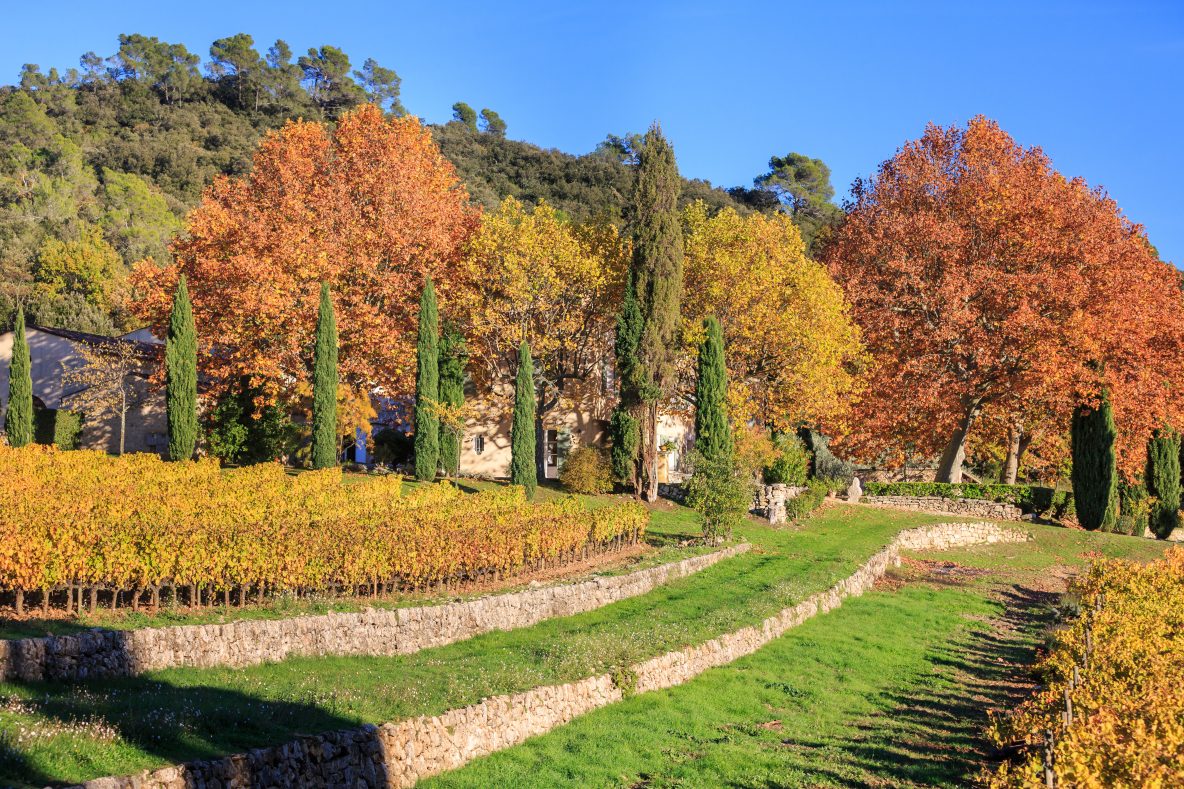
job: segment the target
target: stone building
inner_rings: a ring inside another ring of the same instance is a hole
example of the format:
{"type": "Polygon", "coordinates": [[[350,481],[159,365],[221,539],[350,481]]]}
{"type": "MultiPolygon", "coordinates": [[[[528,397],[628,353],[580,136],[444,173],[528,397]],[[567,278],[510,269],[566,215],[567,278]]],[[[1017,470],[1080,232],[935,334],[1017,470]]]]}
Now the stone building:
{"type": "MultiPolygon", "coordinates": [[[[145,362],[144,369],[134,377],[133,388],[136,393],[135,402],[127,413],[124,429],[124,451],[162,454],[167,451],[167,418],[163,391],[150,387],[148,379],[153,361],[160,352],[160,342],[142,329],[116,338],[29,324],[25,330],[30,350],[31,370],[35,409],[39,410],[39,422],[47,413],[69,408],[68,399],[81,390],[63,380],[64,373],[83,364],[77,348],[82,345],[97,347],[118,343],[135,343],[142,352],[145,362]]],[[[77,447],[118,453],[120,420],[117,415],[102,420],[87,419],[84,413],[77,447]]],[[[10,331],[0,335],[0,412],[6,411],[9,389],[9,371],[15,334],[10,331]]]]}

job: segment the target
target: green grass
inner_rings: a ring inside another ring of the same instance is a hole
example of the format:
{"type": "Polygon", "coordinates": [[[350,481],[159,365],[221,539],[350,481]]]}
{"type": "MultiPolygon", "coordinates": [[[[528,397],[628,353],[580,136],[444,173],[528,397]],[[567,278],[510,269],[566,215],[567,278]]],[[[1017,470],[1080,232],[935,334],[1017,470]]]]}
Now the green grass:
{"type": "MultiPolygon", "coordinates": [[[[227,623],[232,621],[277,619],[334,612],[350,612],[373,608],[391,609],[415,605],[430,605],[458,599],[457,595],[411,593],[378,599],[322,595],[298,599],[293,596],[283,596],[243,607],[217,605],[197,609],[175,604],[168,600],[157,610],[140,610],[100,608],[94,612],[66,618],[27,617],[19,620],[0,618],[0,640],[72,634],[95,628],[130,630],[138,628],[227,623]]],[[[618,575],[708,552],[712,549],[702,545],[678,545],[682,539],[697,532],[693,512],[680,508],[676,510],[659,509],[647,541],[655,550],[639,556],[604,559],[606,563],[591,573],[576,573],[564,578],[560,582],[570,582],[594,575],[618,575]]],[[[490,481],[460,480],[461,488],[473,492],[495,488],[505,483],[490,481]]],[[[592,509],[630,499],[621,496],[580,497],[592,509]]],[[[539,487],[538,501],[555,500],[568,495],[555,487],[539,487]]],[[[498,592],[510,592],[525,586],[510,579],[498,592]]],[[[346,485],[367,478],[367,474],[345,474],[346,485]]],[[[408,489],[424,484],[410,480],[403,485],[408,489]]]]}
{"type": "Polygon", "coordinates": [[[1094,553],[1149,561],[1163,552],[1163,543],[1035,525],[1035,542],[973,547],[926,556],[962,566],[935,573],[908,566],[894,574],[903,585],[893,591],[875,591],[813,619],[749,657],[704,674],[682,687],[636,697],[590,714],[550,733],[425,783],[429,787],[682,786],[967,786],[990,760],[982,734],[988,707],[1003,708],[1016,703],[1026,690],[1010,681],[1028,663],[1056,615],[1057,596],[1047,592],[1049,574],[1082,569],[1094,553]]]}
{"type": "MultiPolygon", "coordinates": [[[[0,685],[0,729],[15,733],[0,763],[0,783],[74,781],[279,743],[297,735],[431,713],[472,703],[484,697],[593,675],[751,624],[839,580],[888,541],[901,528],[950,518],[835,506],[799,529],[775,529],[752,523],[740,535],[754,543],[754,550],[645,595],[590,612],[507,633],[492,633],[450,646],[392,658],[304,658],[244,669],[168,670],[137,678],[71,685],[10,683],[0,685]]],[[[695,517],[683,508],[656,512],[654,530],[673,542],[693,535],[695,517]]]]}

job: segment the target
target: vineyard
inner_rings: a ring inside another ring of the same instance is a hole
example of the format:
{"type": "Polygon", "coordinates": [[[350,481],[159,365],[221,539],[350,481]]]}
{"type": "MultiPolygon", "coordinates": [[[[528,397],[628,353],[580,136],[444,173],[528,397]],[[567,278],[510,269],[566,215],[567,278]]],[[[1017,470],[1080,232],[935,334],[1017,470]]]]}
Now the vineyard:
{"type": "Polygon", "coordinates": [[[1184,784],[1184,548],[1173,548],[1161,560],[1146,565],[1113,559],[1097,562],[1076,586],[1082,611],[1071,627],[1057,633],[1052,650],[1039,664],[1046,685],[1010,715],[995,721],[992,734],[999,745],[1021,744],[1026,758],[1018,765],[1005,765],[992,778],[992,787],[1166,787],[1184,784]]]}
{"type": "Polygon", "coordinates": [[[11,594],[20,614],[34,592],[43,610],[64,606],[67,612],[96,606],[99,596],[138,607],[146,594],[156,604],[164,591],[195,605],[221,597],[225,605],[280,594],[336,593],[377,594],[399,589],[420,589],[514,575],[544,563],[568,561],[585,554],[636,541],[646,532],[648,513],[633,503],[590,510],[574,499],[535,504],[527,502],[518,487],[466,495],[450,484],[427,485],[404,495],[398,476],[374,478],[344,486],[339,468],[290,476],[276,463],[225,471],[212,461],[166,463],[149,454],[112,457],[89,451],[61,452],[46,447],[0,448],[0,589],[11,594]]]}

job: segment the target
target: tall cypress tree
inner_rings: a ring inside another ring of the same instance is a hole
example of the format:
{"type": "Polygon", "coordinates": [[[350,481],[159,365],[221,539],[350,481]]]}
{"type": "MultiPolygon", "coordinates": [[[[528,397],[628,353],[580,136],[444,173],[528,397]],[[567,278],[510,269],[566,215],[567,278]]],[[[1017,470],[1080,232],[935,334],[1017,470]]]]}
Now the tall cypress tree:
{"type": "Polygon", "coordinates": [[[312,464],[315,469],[329,468],[337,465],[337,389],[339,381],[338,370],[338,340],[333,306],[328,283],[322,283],[316,333],[314,355],[312,429],[312,464]]]}
{"type": "Polygon", "coordinates": [[[5,426],[9,444],[14,447],[24,447],[34,440],[34,422],[30,351],[28,346],[23,308],[17,310],[14,331],[14,340],[9,371],[9,387],[7,409],[5,416],[5,426]]]}
{"type": "Polygon", "coordinates": [[[1152,515],[1152,528],[1159,537],[1167,537],[1179,524],[1179,512],[1181,501],[1180,441],[1177,435],[1169,431],[1158,431],[1149,443],[1145,481],[1149,493],[1157,499],[1152,515]]]}
{"type": "MultiPolygon", "coordinates": [[[[468,353],[464,338],[453,322],[446,322],[440,341],[439,376],[439,393],[441,403],[454,412],[464,404],[464,382],[468,353]]],[[[454,477],[459,474],[459,461],[461,441],[461,431],[458,425],[440,425],[440,463],[447,475],[454,477]]]]}
{"type": "Polygon", "coordinates": [[[440,427],[437,405],[440,399],[439,374],[439,337],[437,304],[432,280],[428,276],[421,296],[418,325],[417,346],[417,371],[414,412],[415,433],[414,440],[415,475],[418,480],[427,481],[435,479],[439,463],[440,453],[439,435],[440,427]]]}
{"type": "Polygon", "coordinates": [[[637,353],[643,327],[643,321],[632,280],[630,275],[627,282],[621,311],[617,318],[614,348],[619,391],[619,399],[610,420],[611,460],[614,476],[623,483],[634,483],[640,439],[640,425],[636,414],[640,403],[637,384],[638,362],[637,353]]]}
{"type": "Polygon", "coordinates": [[[1071,425],[1072,482],[1077,515],[1081,525],[1090,530],[1112,530],[1117,522],[1117,476],[1115,446],[1116,431],[1109,396],[1104,394],[1098,408],[1079,406],[1074,413],[1071,425]]]}
{"type": "Polygon", "coordinates": [[[642,319],[642,330],[637,349],[638,364],[634,384],[640,405],[638,412],[640,427],[640,459],[635,477],[635,488],[642,498],[652,501],[657,497],[657,466],[658,462],[657,423],[659,402],[670,393],[676,377],[675,361],[683,284],[683,248],[681,222],[678,207],[681,184],[673,149],[655,123],[650,129],[638,153],[638,162],[632,208],[633,240],[632,279],[642,319]]]}
{"type": "Polygon", "coordinates": [[[191,305],[187,290],[186,278],[182,273],[176,288],[169,324],[166,345],[166,403],[169,439],[169,456],[171,460],[187,460],[193,458],[197,437],[197,405],[196,335],[191,305]]]}
{"type": "Polygon", "coordinates": [[[536,451],[535,394],[533,375],[533,364],[528,343],[523,341],[519,350],[511,433],[511,458],[510,479],[512,484],[523,486],[529,498],[533,498],[537,484],[536,451]]]}
{"type": "Polygon", "coordinates": [[[722,460],[731,456],[733,449],[732,435],[727,416],[726,399],[728,382],[721,325],[713,315],[704,321],[705,336],[699,350],[696,393],[695,448],[705,457],[711,460],[722,460]]]}

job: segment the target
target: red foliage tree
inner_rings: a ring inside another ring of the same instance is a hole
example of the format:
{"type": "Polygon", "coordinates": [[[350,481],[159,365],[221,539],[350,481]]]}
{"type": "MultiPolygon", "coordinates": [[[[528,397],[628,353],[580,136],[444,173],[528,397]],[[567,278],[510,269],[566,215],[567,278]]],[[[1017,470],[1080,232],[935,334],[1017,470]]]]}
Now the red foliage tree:
{"type": "Polygon", "coordinates": [[[443,299],[462,282],[461,251],[480,220],[454,170],[416,118],[386,118],[378,108],[367,104],[343,116],[333,131],[318,123],[294,121],[263,139],[248,175],[215,180],[188,219],[187,233],[174,244],[175,266],[163,269],[146,260],[134,272],[138,314],[161,332],[169,314],[169,301],[179,272],[187,274],[200,346],[202,372],[220,382],[246,374],[273,394],[308,379],[320,282],[331,283],[340,330],[340,371],[343,382],[353,387],[381,387],[388,392],[407,392],[414,376],[415,321],[418,293],[430,273],[443,299]]]}
{"type": "Polygon", "coordinates": [[[1150,430],[1177,417],[1176,395],[1184,383],[1184,309],[1177,271],[1157,258],[1139,226],[1132,224],[1104,192],[1058,174],[1040,148],[1023,149],[994,122],[979,116],[965,128],[929,126],[921,139],[908,143],[867,182],[857,180],[847,218],[826,249],[823,257],[847,294],[875,363],[848,442],[865,457],[898,460],[905,456],[940,455],[939,479],[959,482],[968,437],[984,408],[1021,430],[1025,419],[1053,420],[1065,427],[1076,404],[1095,402],[1103,388],[1110,389],[1120,433],[1120,464],[1128,476],[1140,470],[1150,430]]]}

